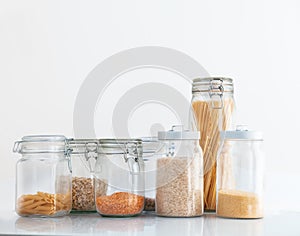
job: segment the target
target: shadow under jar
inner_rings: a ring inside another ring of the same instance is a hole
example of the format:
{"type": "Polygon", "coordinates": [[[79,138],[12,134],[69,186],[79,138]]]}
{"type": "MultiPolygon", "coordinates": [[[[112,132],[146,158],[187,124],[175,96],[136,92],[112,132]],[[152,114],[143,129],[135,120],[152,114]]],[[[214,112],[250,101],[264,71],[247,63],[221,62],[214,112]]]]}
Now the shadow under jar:
{"type": "Polygon", "coordinates": [[[100,145],[98,151],[98,156],[95,168],[95,180],[100,184],[95,186],[95,199],[97,212],[103,216],[122,217],[139,215],[143,211],[144,205],[144,162],[142,156],[143,152],[142,147],[142,141],[137,139],[99,139],[100,145]],[[105,196],[98,194],[98,188],[102,185],[107,186],[107,192],[105,196]]]}
{"type": "Polygon", "coordinates": [[[15,142],[13,151],[22,154],[16,165],[16,203],[15,207],[17,214],[21,216],[50,217],[63,216],[68,214],[71,210],[72,199],[71,198],[71,176],[70,161],[66,147],[66,139],[64,136],[56,135],[45,135],[41,136],[24,136],[21,141],[15,142]]]}

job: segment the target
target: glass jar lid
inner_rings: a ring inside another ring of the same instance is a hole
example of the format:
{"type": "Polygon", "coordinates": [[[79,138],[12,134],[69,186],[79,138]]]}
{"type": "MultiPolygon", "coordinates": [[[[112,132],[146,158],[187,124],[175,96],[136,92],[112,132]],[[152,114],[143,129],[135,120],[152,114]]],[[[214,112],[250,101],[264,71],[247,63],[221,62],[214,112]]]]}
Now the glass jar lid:
{"type": "Polygon", "coordinates": [[[233,140],[237,140],[252,141],[250,140],[257,141],[263,141],[263,133],[259,131],[249,130],[248,131],[247,126],[242,125],[238,125],[235,130],[221,131],[220,133],[221,139],[233,140]]]}
{"type": "Polygon", "coordinates": [[[30,135],[28,136],[24,136],[21,141],[17,141],[14,143],[13,152],[16,152],[22,154],[46,153],[67,153],[66,142],[66,137],[62,135],[30,135]]]}
{"type": "Polygon", "coordinates": [[[213,93],[217,92],[221,93],[226,92],[234,92],[233,81],[231,78],[221,77],[206,77],[204,78],[195,78],[193,81],[192,91],[193,93],[200,92],[208,92],[213,93]]]}
{"type": "Polygon", "coordinates": [[[199,140],[200,138],[200,132],[198,131],[182,130],[182,126],[174,125],[171,130],[167,131],[159,131],[158,134],[158,139],[161,140],[199,140]],[[181,130],[175,130],[179,128],[180,126],[181,128],[181,130]]]}

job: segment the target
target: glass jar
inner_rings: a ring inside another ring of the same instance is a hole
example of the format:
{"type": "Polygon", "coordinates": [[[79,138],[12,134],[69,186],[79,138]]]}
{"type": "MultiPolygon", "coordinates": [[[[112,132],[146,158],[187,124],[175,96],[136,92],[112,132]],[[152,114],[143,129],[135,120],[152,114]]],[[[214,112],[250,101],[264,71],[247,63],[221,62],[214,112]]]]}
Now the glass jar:
{"type": "Polygon", "coordinates": [[[16,203],[15,208],[17,213],[21,216],[30,216],[53,217],[66,215],[70,212],[72,200],[71,193],[71,167],[67,149],[65,144],[67,139],[63,136],[57,135],[46,135],[42,136],[24,136],[21,141],[15,142],[13,151],[22,154],[16,165],[16,203]]]}
{"type": "Polygon", "coordinates": [[[217,154],[220,144],[220,131],[228,130],[232,128],[232,119],[235,106],[233,94],[234,92],[232,79],[226,78],[198,78],[193,80],[192,96],[192,106],[194,111],[196,127],[201,133],[200,145],[203,151],[204,173],[204,209],[207,211],[215,211],[216,207],[216,162],[217,154]]]}
{"type": "Polygon", "coordinates": [[[95,178],[98,183],[95,187],[96,207],[99,214],[105,216],[116,216],[120,217],[127,216],[134,216],[139,214],[143,211],[144,205],[144,162],[142,156],[143,152],[142,147],[142,141],[137,139],[99,139],[100,145],[98,152],[98,156],[95,168],[95,178]],[[99,194],[99,188],[104,188],[101,186],[106,186],[107,191],[105,196],[99,194]]]}
{"type": "Polygon", "coordinates": [[[227,131],[221,132],[221,138],[225,140],[218,159],[217,170],[217,210],[216,212],[218,216],[232,218],[263,218],[263,205],[264,159],[261,149],[261,145],[263,141],[261,132],[253,131],[248,131],[243,128],[238,128],[234,131],[227,131]]]}
{"type": "Polygon", "coordinates": [[[203,213],[203,160],[201,148],[199,147],[200,132],[183,130],[178,131],[176,126],[173,126],[170,131],[158,133],[158,139],[163,143],[165,155],[160,156],[157,161],[157,175],[156,180],[157,184],[156,195],[156,214],[160,216],[179,217],[188,217],[201,216],[203,213]]]}
{"type": "Polygon", "coordinates": [[[161,156],[163,151],[162,149],[163,145],[159,141],[157,137],[142,137],[141,140],[142,140],[143,150],[143,158],[145,166],[145,203],[144,210],[147,211],[155,211],[155,205],[156,185],[156,166],[157,158],[161,156]]]}
{"type": "MultiPolygon", "coordinates": [[[[95,191],[94,170],[96,161],[98,154],[99,141],[95,139],[68,139],[68,147],[70,150],[70,154],[72,166],[72,212],[96,212],[95,201],[95,191]]],[[[106,195],[106,188],[100,189],[99,187],[99,195],[106,195]]]]}

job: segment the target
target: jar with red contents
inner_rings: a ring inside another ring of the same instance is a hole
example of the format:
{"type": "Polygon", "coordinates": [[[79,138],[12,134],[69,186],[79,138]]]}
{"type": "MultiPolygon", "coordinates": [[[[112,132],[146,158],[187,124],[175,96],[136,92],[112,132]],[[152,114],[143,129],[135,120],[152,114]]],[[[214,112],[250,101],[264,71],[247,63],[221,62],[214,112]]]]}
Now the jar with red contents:
{"type": "Polygon", "coordinates": [[[123,217],[130,216],[134,216],[139,214],[143,211],[145,199],[144,198],[144,163],[142,155],[143,154],[142,145],[142,141],[139,139],[100,139],[99,141],[98,156],[95,167],[95,178],[97,183],[95,187],[95,199],[97,212],[103,216],[123,217]],[[99,195],[98,189],[104,186],[107,191],[105,195],[99,195]]]}

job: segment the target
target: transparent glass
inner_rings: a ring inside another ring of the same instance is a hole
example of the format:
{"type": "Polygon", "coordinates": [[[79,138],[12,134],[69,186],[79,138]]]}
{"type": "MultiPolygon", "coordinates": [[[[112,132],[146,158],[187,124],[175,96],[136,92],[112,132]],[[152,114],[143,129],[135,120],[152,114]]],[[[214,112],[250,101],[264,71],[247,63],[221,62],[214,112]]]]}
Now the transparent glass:
{"type": "Polygon", "coordinates": [[[156,166],[157,158],[161,156],[162,150],[162,146],[161,142],[159,142],[157,137],[143,137],[142,139],[141,137],[143,148],[143,157],[145,168],[145,203],[144,210],[147,211],[155,211],[155,205],[156,185],[156,166]]]}
{"type": "Polygon", "coordinates": [[[95,200],[95,196],[94,194],[95,190],[95,186],[94,173],[95,165],[98,154],[98,145],[99,141],[91,139],[74,139],[67,141],[70,149],[70,154],[72,166],[72,212],[96,212],[95,200]]]}
{"type": "Polygon", "coordinates": [[[188,217],[201,216],[203,213],[203,165],[202,152],[199,144],[199,140],[163,140],[164,149],[163,153],[167,153],[157,158],[156,183],[157,188],[156,191],[156,214],[160,216],[177,217],[188,217]]]}
{"type": "Polygon", "coordinates": [[[262,142],[261,140],[225,140],[222,150],[218,159],[217,170],[217,208],[216,212],[218,216],[232,218],[263,218],[263,195],[264,187],[263,189],[264,177],[264,156],[261,150],[262,142]]]}
{"type": "Polygon", "coordinates": [[[95,168],[95,179],[96,183],[95,188],[96,207],[97,211],[100,215],[121,217],[128,216],[134,216],[139,214],[143,211],[144,205],[144,190],[145,186],[144,173],[144,163],[142,155],[143,153],[141,140],[100,140],[100,146],[95,168]]]}
{"type": "Polygon", "coordinates": [[[16,203],[15,208],[17,213],[21,216],[30,216],[53,217],[67,215],[71,209],[71,173],[69,167],[69,161],[63,153],[41,153],[37,154],[24,154],[20,160],[16,163],[16,203]]]}
{"type": "Polygon", "coordinates": [[[190,118],[197,124],[193,125],[201,134],[200,145],[203,151],[204,173],[204,207],[205,211],[215,211],[216,207],[216,162],[218,150],[220,146],[220,131],[232,129],[233,125],[233,121],[235,106],[233,91],[233,86],[232,79],[226,78],[202,78],[193,80],[193,90],[192,105],[194,112],[194,117],[190,118]]]}

